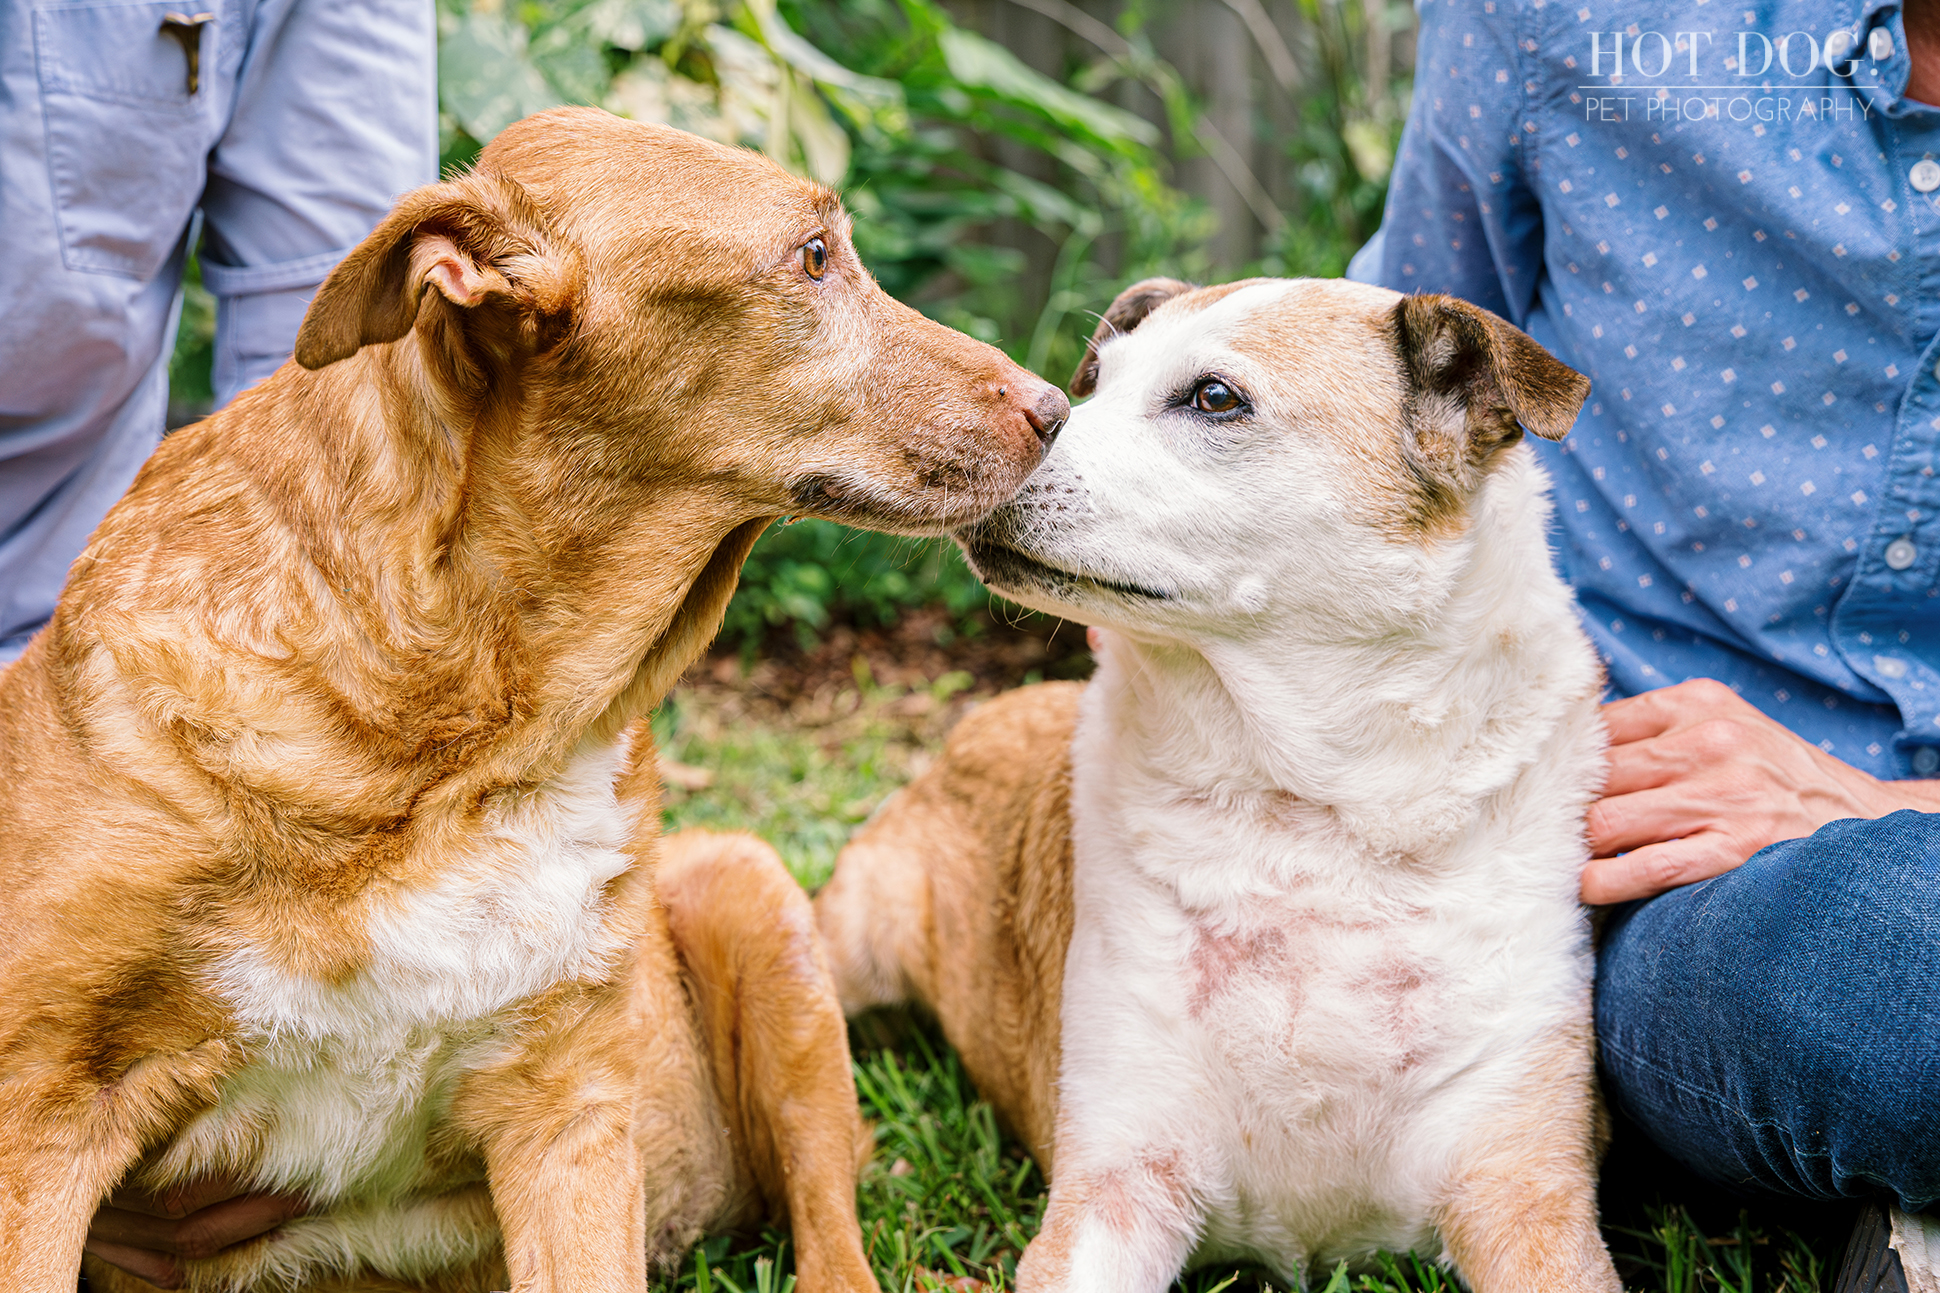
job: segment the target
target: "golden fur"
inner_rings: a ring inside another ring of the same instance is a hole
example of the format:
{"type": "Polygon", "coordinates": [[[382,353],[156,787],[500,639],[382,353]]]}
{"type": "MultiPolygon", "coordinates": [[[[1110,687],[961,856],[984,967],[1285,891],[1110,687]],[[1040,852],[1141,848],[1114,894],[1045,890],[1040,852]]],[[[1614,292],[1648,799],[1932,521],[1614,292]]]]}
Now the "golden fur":
{"type": "MultiPolygon", "coordinates": [[[[872,1289],[853,1214],[855,1116],[841,1025],[799,895],[752,841],[687,842],[661,856],[648,712],[715,632],[748,548],[772,518],[798,512],[930,532],[981,514],[1016,490],[1066,412],[1062,397],[996,353],[889,300],[858,264],[837,199],[757,156],[587,109],[544,113],[504,132],[471,174],[410,194],[318,292],[291,363],[219,414],[166,440],[77,562],[54,618],[0,684],[0,1285],[20,1293],[71,1293],[90,1215],[110,1188],[226,1171],[251,1181],[268,1129],[220,1119],[191,1150],[167,1151],[276,1042],[241,1025],[221,968],[241,963],[324,996],[354,986],[374,962],[374,920],[486,866],[488,824],[552,788],[579,751],[625,750],[614,791],[630,825],[625,868],[595,893],[605,969],[569,974],[477,1023],[495,1042],[426,1133],[422,1170],[399,1188],[460,1235],[447,1268],[402,1277],[301,1266],[272,1279],[303,1225],[191,1269],[191,1286],[353,1288],[640,1290],[648,1263],[763,1205],[794,1216],[802,1289],[872,1289]],[[801,249],[814,236],[827,244],[827,274],[811,277],[801,249]]],[[[312,1200],[317,1210],[394,1207],[389,1197],[312,1200]]],[[[92,1266],[102,1288],[140,1286],[92,1266]]]]}

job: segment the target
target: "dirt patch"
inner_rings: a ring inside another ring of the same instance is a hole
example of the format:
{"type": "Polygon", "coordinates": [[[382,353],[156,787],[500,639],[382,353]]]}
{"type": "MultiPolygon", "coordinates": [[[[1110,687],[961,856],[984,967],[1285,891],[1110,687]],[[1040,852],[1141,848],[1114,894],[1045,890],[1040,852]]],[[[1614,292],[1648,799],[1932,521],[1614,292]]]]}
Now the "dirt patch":
{"type": "Polygon", "coordinates": [[[745,715],[821,728],[869,694],[901,693],[884,701],[889,715],[910,721],[913,727],[930,728],[942,709],[950,722],[972,701],[1039,680],[1087,678],[1093,668],[1082,625],[1034,614],[1011,622],[986,617],[972,634],[957,631],[941,607],[911,611],[894,625],[876,628],[834,627],[809,651],[777,635],[756,654],[721,648],[696,663],[681,685],[712,700],[732,691],[745,715]]]}

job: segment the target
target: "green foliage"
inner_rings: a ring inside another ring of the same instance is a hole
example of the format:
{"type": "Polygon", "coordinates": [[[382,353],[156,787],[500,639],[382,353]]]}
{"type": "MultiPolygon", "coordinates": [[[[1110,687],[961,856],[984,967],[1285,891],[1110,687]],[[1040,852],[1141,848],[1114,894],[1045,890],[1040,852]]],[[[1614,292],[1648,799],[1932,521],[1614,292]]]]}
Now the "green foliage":
{"type": "Polygon", "coordinates": [[[1394,33],[1412,33],[1412,15],[1407,6],[1379,0],[1357,5],[1328,0],[1296,0],[1313,38],[1315,79],[1299,102],[1300,126],[1285,142],[1288,158],[1293,164],[1300,218],[1283,227],[1261,270],[1268,273],[1337,276],[1345,272],[1348,259],[1379,227],[1392,163],[1406,113],[1409,86],[1387,78],[1384,52],[1394,33]]]}
{"type": "Polygon", "coordinates": [[[977,630],[976,614],[990,603],[991,595],[968,569],[955,545],[943,540],[915,540],[853,529],[826,521],[811,519],[775,527],[757,544],[743,570],[741,586],[728,610],[722,636],[750,650],[775,631],[791,632],[802,649],[812,648],[819,633],[834,621],[867,626],[892,624],[906,609],[941,603],[964,632],[977,630]]]}
{"type": "Polygon", "coordinates": [[[977,1098],[956,1056],[931,1029],[905,1025],[893,1044],[860,1050],[855,1068],[858,1093],[876,1132],[876,1153],[860,1184],[858,1203],[864,1226],[864,1243],[876,1267],[887,1274],[886,1288],[910,1281],[919,1266],[945,1276],[972,1276],[1001,1289],[1014,1285],[1016,1261],[1039,1226],[1046,1188],[1035,1164],[1015,1142],[999,1133],[991,1106],[977,1098]]]}
{"type": "Polygon", "coordinates": [[[214,299],[202,284],[199,259],[191,255],[185,268],[181,312],[169,369],[169,426],[176,426],[203,416],[212,405],[214,396],[212,378],[216,308],[214,299]]]}
{"type": "Polygon", "coordinates": [[[778,848],[797,880],[812,889],[825,882],[846,839],[892,793],[911,778],[929,743],[910,724],[928,715],[933,724],[943,717],[950,698],[971,685],[970,675],[953,671],[915,690],[877,684],[862,664],[856,666],[855,687],[819,714],[793,714],[789,722],[762,721],[739,709],[703,704],[692,691],[677,690],[655,716],[654,734],[661,757],[702,771],[706,784],[687,790],[668,787],[666,828],[749,829],[778,848]]]}
{"type": "Polygon", "coordinates": [[[932,0],[844,0],[798,3],[786,10],[819,45],[841,49],[858,70],[902,86],[909,110],[906,130],[849,120],[855,144],[845,195],[855,216],[857,248],[887,290],[952,326],[1004,348],[1026,366],[1060,381],[1076,364],[1095,317],[1126,280],[1151,272],[1201,272],[1207,267],[1201,247],[1213,230],[1207,210],[1168,183],[1160,129],[1100,97],[1114,79],[1093,75],[1082,91],[1034,71],[1003,47],[958,27],[932,0]],[[1024,283],[1025,256],[993,235],[1005,223],[1033,230],[1056,250],[1049,285],[1024,283]]]}
{"type": "Polygon", "coordinates": [[[1623,1263],[1640,1268],[1649,1280],[1648,1287],[1666,1293],[1820,1293],[1833,1273],[1832,1265],[1796,1234],[1783,1230],[1773,1234],[1741,1212],[1731,1234],[1707,1237],[1681,1206],[1659,1204],[1647,1210],[1648,1229],[1623,1229],[1611,1235],[1611,1246],[1623,1263]]]}

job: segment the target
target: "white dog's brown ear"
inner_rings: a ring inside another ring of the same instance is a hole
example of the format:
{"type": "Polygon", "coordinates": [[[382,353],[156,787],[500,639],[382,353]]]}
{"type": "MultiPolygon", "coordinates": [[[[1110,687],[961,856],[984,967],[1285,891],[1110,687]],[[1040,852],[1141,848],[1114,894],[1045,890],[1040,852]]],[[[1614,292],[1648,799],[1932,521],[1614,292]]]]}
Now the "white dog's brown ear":
{"type": "Polygon", "coordinates": [[[1138,282],[1121,292],[1108,308],[1093,334],[1068,386],[1071,396],[1086,397],[1095,391],[1099,369],[1098,351],[1106,339],[1132,331],[1158,306],[1178,295],[1196,289],[1196,285],[1171,278],[1157,277],[1138,282]]]}
{"type": "Polygon", "coordinates": [[[1471,439],[1480,438],[1476,447],[1487,453],[1519,438],[1524,429],[1549,440],[1562,440],[1589,394],[1590,380],[1562,363],[1524,333],[1488,311],[1459,299],[1435,293],[1405,296],[1395,307],[1394,322],[1398,347],[1412,390],[1431,399],[1458,401],[1467,411],[1471,439]]]}
{"type": "Polygon", "coordinates": [[[384,221],[337,266],[316,294],[299,330],[293,355],[302,367],[315,370],[350,356],[366,345],[396,341],[415,326],[426,287],[467,312],[486,305],[505,307],[493,340],[544,351],[565,332],[578,279],[578,257],[551,237],[542,214],[517,183],[491,172],[481,171],[408,193],[384,221]]]}
{"type": "Polygon", "coordinates": [[[1524,429],[1549,440],[1562,440],[1589,394],[1590,380],[1559,361],[1524,333],[1488,311],[1447,295],[1422,294],[1406,296],[1394,307],[1392,325],[1407,387],[1405,450],[1419,477],[1464,497],[1479,485],[1496,453],[1520,440],[1524,429]]]}

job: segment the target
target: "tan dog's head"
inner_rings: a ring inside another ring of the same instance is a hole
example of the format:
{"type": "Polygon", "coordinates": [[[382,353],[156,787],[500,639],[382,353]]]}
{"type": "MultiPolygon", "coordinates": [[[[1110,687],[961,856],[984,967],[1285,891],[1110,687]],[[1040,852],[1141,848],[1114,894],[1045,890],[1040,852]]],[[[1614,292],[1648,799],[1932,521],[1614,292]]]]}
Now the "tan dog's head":
{"type": "MultiPolygon", "coordinates": [[[[1110,308],[1072,382],[1073,394],[1096,396],[1076,410],[1056,448],[1014,501],[957,535],[984,581],[1026,605],[1092,622],[1190,637],[1253,625],[1263,630],[1381,635],[1428,615],[1461,571],[1464,547],[1489,481],[1528,455],[1511,451],[1525,429],[1552,440],[1566,435],[1590,384],[1518,330],[1481,309],[1445,296],[1409,296],[1345,281],[1253,280],[1208,288],[1157,278],[1128,288],[1110,308]]],[[[1541,550],[1541,523],[1533,518],[1515,536],[1541,550]]]]}
{"type": "Polygon", "coordinates": [[[456,423],[515,422],[526,476],[572,506],[597,492],[672,485],[711,496],[722,516],[818,515],[881,529],[931,533],[977,518],[1013,494],[1069,414],[1064,395],[986,346],[929,320],[885,295],[858,261],[838,198],[758,155],[590,109],[558,109],[513,125],[485,150],[474,173],[411,193],[322,286],[297,338],[296,360],[314,370],[417,331],[437,410],[456,423]]]}

